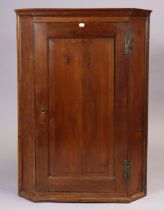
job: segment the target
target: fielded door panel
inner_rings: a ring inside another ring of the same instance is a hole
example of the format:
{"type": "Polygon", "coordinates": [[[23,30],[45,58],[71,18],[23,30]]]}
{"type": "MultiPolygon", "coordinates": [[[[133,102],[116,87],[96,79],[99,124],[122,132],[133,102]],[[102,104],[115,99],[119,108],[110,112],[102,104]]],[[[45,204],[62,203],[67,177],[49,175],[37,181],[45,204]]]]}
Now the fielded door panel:
{"type": "Polygon", "coordinates": [[[98,23],[87,23],[83,25],[79,25],[79,23],[34,23],[35,81],[35,98],[36,120],[36,190],[40,192],[45,192],[49,191],[58,192],[121,193],[126,194],[126,183],[124,179],[123,163],[127,156],[127,123],[126,116],[127,108],[126,59],[124,45],[124,36],[127,29],[126,24],[98,23]]]}

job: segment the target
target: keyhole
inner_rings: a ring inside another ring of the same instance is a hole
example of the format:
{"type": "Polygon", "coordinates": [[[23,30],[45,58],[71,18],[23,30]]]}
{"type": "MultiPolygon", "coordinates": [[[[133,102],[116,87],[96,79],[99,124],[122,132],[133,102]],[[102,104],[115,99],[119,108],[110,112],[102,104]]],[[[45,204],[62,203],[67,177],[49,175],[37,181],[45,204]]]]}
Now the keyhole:
{"type": "Polygon", "coordinates": [[[40,110],[40,111],[42,114],[46,113],[46,108],[42,106],[40,110]]]}

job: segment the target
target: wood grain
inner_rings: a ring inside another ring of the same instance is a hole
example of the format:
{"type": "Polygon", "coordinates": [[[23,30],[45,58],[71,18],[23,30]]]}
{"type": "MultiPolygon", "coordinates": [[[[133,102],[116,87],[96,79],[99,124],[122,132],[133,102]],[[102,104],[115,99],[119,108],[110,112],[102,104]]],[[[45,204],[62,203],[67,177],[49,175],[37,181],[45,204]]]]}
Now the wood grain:
{"type": "Polygon", "coordinates": [[[19,176],[18,190],[20,195],[33,201],[78,202],[130,202],[146,195],[148,111],[148,84],[149,20],[151,10],[133,9],[16,9],[17,17],[18,72],[18,152],[19,176]],[[125,55],[125,33],[130,33],[133,38],[133,48],[131,54],[125,55]],[[124,170],[123,166],[124,160],[130,160],[132,164],[131,176],[129,180],[124,180],[124,170]],[[85,27],[79,27],[79,22],[85,22],[85,27]]]}
{"type": "Polygon", "coordinates": [[[18,152],[19,172],[19,179],[18,188],[19,192],[23,190],[29,193],[33,193],[35,190],[35,123],[34,100],[34,79],[33,56],[33,40],[32,21],[32,17],[23,17],[17,19],[17,24],[18,30],[17,34],[18,40],[17,39],[18,47],[18,99],[19,97],[18,104],[19,108],[18,109],[18,121],[19,125],[18,132],[18,148],[19,154],[18,152]]]}
{"type": "Polygon", "coordinates": [[[86,9],[78,8],[74,9],[68,8],[70,9],[62,8],[40,8],[34,9],[36,8],[32,8],[30,9],[16,9],[15,11],[18,15],[22,16],[26,15],[37,16],[63,16],[67,17],[72,16],[88,16],[90,17],[95,16],[99,16],[101,19],[101,16],[117,17],[137,17],[135,16],[142,17],[146,17],[150,15],[151,11],[151,10],[140,9],[134,8],[91,8],[84,8],[86,9]]]}
{"type": "Polygon", "coordinates": [[[48,189],[47,179],[48,173],[48,149],[47,151],[48,145],[48,140],[47,142],[48,136],[48,97],[47,93],[48,89],[48,84],[47,63],[47,40],[45,39],[46,29],[46,24],[35,24],[34,26],[35,42],[34,40],[35,46],[35,52],[34,50],[35,56],[35,108],[36,118],[35,116],[36,124],[35,134],[36,142],[36,190],[39,191],[47,191],[48,189]],[[41,113],[41,107],[45,107],[46,111],[46,113],[45,114],[41,113]],[[44,170],[40,171],[40,168],[43,164],[43,169],[44,170]]]}
{"type": "MultiPolygon", "coordinates": [[[[49,127],[50,170],[50,176],[54,176],[58,177],[58,182],[64,185],[62,190],[74,189],[75,191],[78,189],[76,179],[71,183],[69,177],[81,177],[85,176],[89,177],[114,176],[114,123],[113,125],[114,118],[114,43],[113,39],[50,39],[49,42],[49,121],[50,129],[49,127]],[[61,177],[63,176],[68,177],[69,179],[65,181],[61,177]],[[107,72],[106,80],[103,79],[107,72]]],[[[57,189],[57,178],[53,183],[53,179],[49,185],[51,189],[57,189]]],[[[86,187],[93,189],[91,181],[88,181],[86,187]]],[[[106,189],[111,190],[106,182],[106,189]]],[[[81,186],[86,185],[82,181],[81,186]]]]}

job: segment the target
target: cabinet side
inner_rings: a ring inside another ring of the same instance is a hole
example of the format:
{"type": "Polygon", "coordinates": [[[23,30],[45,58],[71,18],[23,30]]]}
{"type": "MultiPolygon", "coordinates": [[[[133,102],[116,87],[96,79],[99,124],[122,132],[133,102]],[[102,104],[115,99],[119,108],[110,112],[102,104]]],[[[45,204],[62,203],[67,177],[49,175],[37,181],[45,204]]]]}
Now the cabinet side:
{"type": "Polygon", "coordinates": [[[132,17],[130,23],[130,28],[133,38],[133,50],[131,55],[129,58],[129,65],[128,84],[129,88],[128,93],[128,120],[129,124],[128,135],[128,159],[132,161],[131,172],[131,177],[128,183],[128,194],[133,195],[137,193],[142,193],[146,196],[147,164],[147,144],[148,114],[148,74],[149,36],[149,17],[140,18],[136,17],[132,17]]]}
{"type": "Polygon", "coordinates": [[[148,108],[149,90],[149,48],[150,30],[150,17],[149,15],[146,19],[145,26],[145,98],[144,117],[144,138],[145,138],[143,150],[143,185],[143,189],[145,194],[147,194],[147,163],[148,159],[147,158],[148,140],[148,108]]]}
{"type": "Polygon", "coordinates": [[[19,194],[24,191],[29,194],[35,192],[35,126],[34,103],[34,81],[33,58],[33,25],[31,16],[21,16],[17,15],[17,64],[18,72],[17,70],[18,84],[18,190],[19,194]]]}

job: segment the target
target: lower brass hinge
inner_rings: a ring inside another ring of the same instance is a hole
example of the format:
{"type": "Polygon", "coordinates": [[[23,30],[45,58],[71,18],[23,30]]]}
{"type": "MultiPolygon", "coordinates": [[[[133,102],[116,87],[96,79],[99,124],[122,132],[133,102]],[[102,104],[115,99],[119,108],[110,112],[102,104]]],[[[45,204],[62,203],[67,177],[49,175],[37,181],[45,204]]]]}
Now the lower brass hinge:
{"type": "Polygon", "coordinates": [[[131,178],[131,172],[132,164],[130,160],[124,160],[124,180],[127,181],[131,178]]]}

